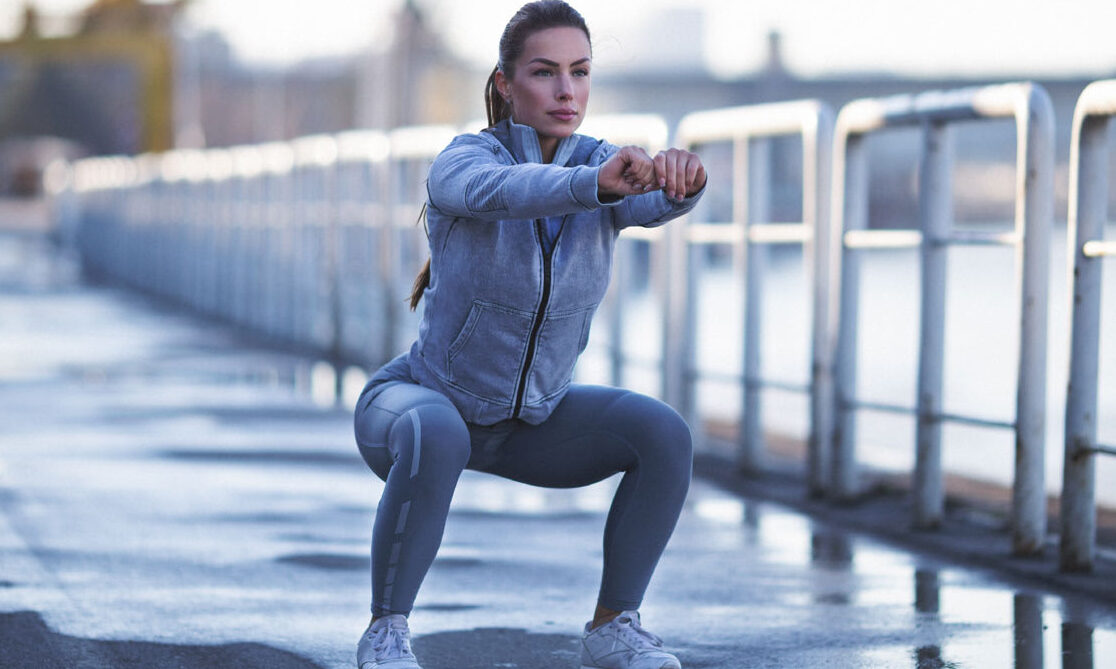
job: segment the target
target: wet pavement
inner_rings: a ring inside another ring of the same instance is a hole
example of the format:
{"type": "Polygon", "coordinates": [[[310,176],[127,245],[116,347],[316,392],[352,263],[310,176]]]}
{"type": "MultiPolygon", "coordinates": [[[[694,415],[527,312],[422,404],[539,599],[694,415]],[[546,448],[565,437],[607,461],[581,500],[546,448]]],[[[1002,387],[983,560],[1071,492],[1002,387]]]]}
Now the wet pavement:
{"type": "MultiPolygon", "coordinates": [[[[382,485],[356,456],[348,410],[329,403],[330,372],[321,365],[118,290],[79,284],[74,269],[32,236],[0,236],[0,667],[258,667],[299,669],[353,667],[355,641],[368,619],[370,524],[382,485]]],[[[774,503],[747,499],[698,479],[643,607],[644,622],[675,650],[686,668],[862,667],[1068,669],[1116,667],[1116,609],[1103,602],[1010,583],[981,570],[895,547],[774,503]]],[[[578,632],[592,609],[599,571],[601,530],[615,480],[577,491],[541,490],[466,471],[456,494],[444,542],[411,618],[424,669],[577,667],[578,632]]]]}

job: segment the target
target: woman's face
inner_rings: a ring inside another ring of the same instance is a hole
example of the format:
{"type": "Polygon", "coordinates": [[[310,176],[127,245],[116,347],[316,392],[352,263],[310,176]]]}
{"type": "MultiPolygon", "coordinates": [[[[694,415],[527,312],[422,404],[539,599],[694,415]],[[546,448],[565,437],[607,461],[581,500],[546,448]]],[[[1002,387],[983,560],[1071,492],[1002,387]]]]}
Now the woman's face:
{"type": "Polygon", "coordinates": [[[590,90],[591,47],[584,32],[575,27],[554,27],[535,32],[526,39],[523,52],[514,65],[514,76],[510,79],[501,72],[497,72],[496,85],[501,95],[511,103],[514,122],[533,127],[537,132],[545,161],[552,159],[559,140],[574,133],[584,119],[590,90]]]}

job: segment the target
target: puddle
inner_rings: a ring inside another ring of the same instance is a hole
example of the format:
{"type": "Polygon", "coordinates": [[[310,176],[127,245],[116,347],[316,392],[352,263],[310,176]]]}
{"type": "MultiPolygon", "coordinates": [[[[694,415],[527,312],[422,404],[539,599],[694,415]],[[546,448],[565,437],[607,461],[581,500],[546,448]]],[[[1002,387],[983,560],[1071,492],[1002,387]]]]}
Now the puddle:
{"type": "Polygon", "coordinates": [[[296,554],[277,557],[276,562],[326,570],[367,570],[369,566],[369,556],[359,557],[350,555],[334,554],[296,554]]]}
{"type": "MultiPolygon", "coordinates": [[[[1116,608],[1097,601],[1019,587],[984,573],[961,568],[937,560],[896,550],[871,538],[852,535],[770,504],[736,499],[700,484],[691,499],[692,517],[678,531],[682,537],[694,532],[723,545],[726,551],[756,550],[760,561],[745,560],[747,571],[719,587],[735,590],[734,600],[752,600],[742,607],[720,606],[722,616],[738,610],[772,625],[763,650],[775,657],[784,642],[783,660],[771,664],[761,661],[755,666],[807,666],[812,662],[801,657],[833,658],[833,646],[823,652],[822,645],[839,643],[847,667],[864,667],[1065,669],[1088,669],[1116,666],[1116,608]],[[790,648],[798,643],[802,656],[786,664],[790,648]],[[799,632],[794,639],[781,639],[789,628],[799,632]]],[[[733,636],[727,629],[710,632],[710,638],[733,636]]]]}

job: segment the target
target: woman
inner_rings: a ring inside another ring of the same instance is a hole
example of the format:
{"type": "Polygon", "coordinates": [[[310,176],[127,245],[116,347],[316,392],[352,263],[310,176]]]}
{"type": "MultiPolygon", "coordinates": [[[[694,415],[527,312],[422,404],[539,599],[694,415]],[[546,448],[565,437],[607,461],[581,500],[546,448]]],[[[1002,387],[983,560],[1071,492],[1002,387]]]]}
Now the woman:
{"type": "Polygon", "coordinates": [[[465,467],[546,488],[584,486],[624,472],[605,526],[603,575],[596,611],[583,632],[582,669],[680,669],[677,658],[663,650],[661,640],[642,628],[637,608],[676,522],[690,482],[692,452],[689,429],[676,412],[657,400],[618,388],[570,384],[572,369],[587,340],[591,319],[608,286],[614,240],[623,227],[659,225],[692,209],[704,187],[706,174],[698,156],[675,148],[652,157],[638,147],[618,147],[577,134],[589,98],[591,62],[590,34],[580,14],[560,0],[544,0],[524,5],[508,24],[500,42],[500,62],[485,88],[490,127],[478,134],[457,136],[435,160],[429,172],[427,215],[431,258],[416,282],[411,308],[426,297],[418,337],[410,350],[382,367],[367,384],[356,407],[355,433],[362,458],[386,484],[376,515],[372,540],[373,619],[358,645],[359,669],[419,669],[410,647],[407,616],[439,546],[456,482],[465,467]]]}

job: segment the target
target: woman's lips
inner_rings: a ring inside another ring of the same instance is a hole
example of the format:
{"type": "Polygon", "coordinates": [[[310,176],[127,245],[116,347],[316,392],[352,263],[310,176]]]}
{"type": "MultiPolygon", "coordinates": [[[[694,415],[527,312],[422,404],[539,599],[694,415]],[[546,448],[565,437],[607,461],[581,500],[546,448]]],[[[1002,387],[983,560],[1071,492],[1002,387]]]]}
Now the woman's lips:
{"type": "Polygon", "coordinates": [[[558,110],[554,111],[548,112],[549,115],[561,121],[571,121],[577,117],[577,112],[570,110],[558,110]]]}

